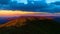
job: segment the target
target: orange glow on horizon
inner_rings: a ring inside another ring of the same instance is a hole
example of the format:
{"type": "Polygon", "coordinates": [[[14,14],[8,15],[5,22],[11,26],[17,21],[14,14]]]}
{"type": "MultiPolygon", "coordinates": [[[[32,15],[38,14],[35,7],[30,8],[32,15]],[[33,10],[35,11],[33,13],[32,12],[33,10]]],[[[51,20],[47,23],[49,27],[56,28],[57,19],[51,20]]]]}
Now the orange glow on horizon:
{"type": "Polygon", "coordinates": [[[57,12],[57,14],[55,14],[44,12],[34,12],[22,11],[14,10],[16,11],[8,10],[0,10],[0,17],[9,17],[20,16],[28,16],[26,15],[31,16],[59,16],[57,12]]]}
{"type": "Polygon", "coordinates": [[[27,14],[34,14],[34,12],[28,12],[18,11],[6,10],[0,10],[0,16],[19,16],[27,14]]]}

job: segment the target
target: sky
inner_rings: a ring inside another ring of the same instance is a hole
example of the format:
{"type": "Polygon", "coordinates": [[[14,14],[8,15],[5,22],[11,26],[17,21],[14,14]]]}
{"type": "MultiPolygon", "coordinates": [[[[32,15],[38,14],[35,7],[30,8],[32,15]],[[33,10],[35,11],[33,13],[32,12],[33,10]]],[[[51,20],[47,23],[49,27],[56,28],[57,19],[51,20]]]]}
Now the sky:
{"type": "Polygon", "coordinates": [[[56,2],[56,1],[60,1],[60,0],[46,0],[47,3],[56,2]]]}
{"type": "Polygon", "coordinates": [[[27,3],[27,0],[11,0],[13,1],[17,1],[19,3],[27,3]]]}
{"type": "MultiPolygon", "coordinates": [[[[46,3],[43,2],[41,5],[41,6],[38,6],[36,5],[35,7],[35,4],[33,6],[32,5],[27,5],[27,0],[12,0],[12,1],[17,1],[15,5],[15,2],[12,2],[13,4],[11,5],[11,4],[9,0],[0,0],[0,10],[4,9],[3,10],[27,10],[27,11],[47,11],[47,12],[50,12],[51,11],[51,12],[57,11],[57,10],[54,9],[58,9],[58,11],[60,11],[59,9],[60,9],[60,8],[57,7],[57,6],[53,5],[53,6],[51,6],[50,5],[48,6],[46,3]],[[24,5],[24,8],[22,8],[23,6],[21,5],[20,7],[20,4],[19,3],[25,3],[26,5],[24,5]],[[36,8],[36,6],[40,8],[36,8]],[[33,8],[33,6],[34,6],[35,8],[33,8]],[[28,7],[27,9],[26,7],[28,7]],[[40,7],[42,7],[41,9],[40,7]],[[18,2],[18,3],[17,3],[18,2]],[[22,7],[21,6],[22,6],[22,7]],[[30,7],[29,7],[30,6],[30,7]],[[32,7],[31,6],[32,6],[32,7]],[[31,8],[30,7],[31,7],[31,8]],[[32,9],[31,9],[32,8],[32,9]],[[35,10],[36,9],[36,10],[35,10]]],[[[47,3],[55,2],[55,1],[60,1],[60,0],[46,0],[47,3]]],[[[34,1],[40,1],[40,0],[34,0],[34,1]]],[[[33,0],[30,1],[33,1],[33,0]]],[[[59,3],[60,4],[60,3],[59,3]]],[[[59,6],[60,7],[60,6],[59,6]]]]}
{"type": "MultiPolygon", "coordinates": [[[[60,0],[46,0],[47,3],[55,2],[56,1],[60,1],[60,0]]],[[[26,3],[27,3],[27,0],[16,0],[17,2],[26,3]]],[[[39,0],[34,0],[37,1],[41,1],[39,0]]]]}
{"type": "MultiPolygon", "coordinates": [[[[34,11],[37,10],[37,13],[41,9],[42,11],[41,12],[45,11],[44,12],[51,12],[51,13],[54,12],[55,13],[55,10],[56,10],[56,12],[60,12],[60,8],[57,7],[56,9],[55,9],[55,6],[52,6],[51,8],[49,8],[50,6],[46,8],[43,8],[42,10],[40,7],[39,9],[30,9],[30,7],[29,6],[27,6],[28,8],[25,9],[25,8],[21,8],[20,5],[18,7],[17,4],[16,5],[13,4],[13,5],[9,4],[9,2],[8,2],[9,0],[0,0],[0,10],[4,9],[3,10],[9,10],[10,9],[10,10],[27,10],[28,11],[29,10],[29,11],[34,11]],[[30,10],[29,10],[30,9],[30,10]],[[57,9],[57,10],[56,10],[57,9]]],[[[9,16],[13,16],[12,14],[13,14],[13,13],[10,12],[5,14],[5,12],[2,12],[0,11],[0,16],[4,16],[5,15],[5,16],[8,16],[9,15],[9,16]],[[10,14],[9,13],[10,13],[10,14]]],[[[12,0],[12,1],[17,1],[18,3],[24,3],[27,4],[27,0],[12,0]]],[[[46,0],[47,3],[51,3],[51,2],[60,1],[60,0],[46,0]]],[[[14,13],[14,16],[16,16],[17,14],[16,14],[17,12],[16,13],[14,13]]],[[[18,15],[20,15],[21,12],[18,12],[18,15]]],[[[35,0],[35,1],[40,1],[40,0],[35,0]]],[[[43,7],[44,7],[43,5],[45,4],[42,4],[43,7]]],[[[45,5],[45,7],[48,5],[45,5]]],[[[24,14],[23,12],[22,14],[24,14]]],[[[38,6],[37,6],[38,7],[38,6]]],[[[59,7],[60,7],[60,6],[59,7]]],[[[7,11],[8,12],[8,11],[7,11]]]]}

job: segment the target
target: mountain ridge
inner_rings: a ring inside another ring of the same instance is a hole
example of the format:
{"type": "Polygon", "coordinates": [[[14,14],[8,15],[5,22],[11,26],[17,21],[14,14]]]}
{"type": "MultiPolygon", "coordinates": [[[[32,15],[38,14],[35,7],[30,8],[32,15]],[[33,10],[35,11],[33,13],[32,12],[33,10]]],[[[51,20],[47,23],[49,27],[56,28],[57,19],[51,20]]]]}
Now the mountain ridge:
{"type": "Polygon", "coordinates": [[[42,17],[40,16],[24,16],[26,17],[22,16],[21,17],[14,19],[12,19],[8,22],[4,24],[0,25],[0,27],[3,27],[14,26],[17,24],[21,25],[19,26],[26,25],[25,22],[28,20],[32,21],[33,20],[39,19],[40,20],[46,20],[44,19],[52,20],[54,18],[47,18],[43,16],[42,17]]]}

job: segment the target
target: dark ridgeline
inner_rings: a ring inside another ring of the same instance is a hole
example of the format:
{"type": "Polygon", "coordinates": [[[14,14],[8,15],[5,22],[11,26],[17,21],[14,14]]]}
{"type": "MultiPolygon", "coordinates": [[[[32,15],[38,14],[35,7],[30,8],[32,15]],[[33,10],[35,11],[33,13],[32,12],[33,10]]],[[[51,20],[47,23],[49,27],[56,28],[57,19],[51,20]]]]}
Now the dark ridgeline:
{"type": "Polygon", "coordinates": [[[53,20],[54,19],[50,19],[44,18],[45,19],[38,17],[21,17],[19,18],[18,18],[16,23],[15,26],[12,26],[0,28],[0,34],[60,34],[60,23],[53,20]],[[25,18],[26,22],[24,22],[25,24],[26,25],[20,26],[19,22],[20,23],[22,18],[23,21],[25,18]],[[17,26],[18,25],[18,27],[14,27],[17,26]]]}

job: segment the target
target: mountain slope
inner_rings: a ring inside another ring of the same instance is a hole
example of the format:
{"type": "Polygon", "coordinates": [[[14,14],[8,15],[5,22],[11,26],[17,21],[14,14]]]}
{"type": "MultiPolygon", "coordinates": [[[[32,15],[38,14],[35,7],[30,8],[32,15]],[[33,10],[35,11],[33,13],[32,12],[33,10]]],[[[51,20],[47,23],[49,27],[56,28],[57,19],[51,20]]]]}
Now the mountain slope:
{"type": "Polygon", "coordinates": [[[27,17],[22,16],[18,18],[10,21],[4,24],[0,25],[0,32],[1,30],[0,34],[3,34],[1,33],[6,34],[4,33],[9,34],[57,34],[55,33],[60,34],[60,31],[59,33],[60,29],[59,26],[60,28],[60,23],[59,23],[55,21],[51,18],[42,17],[38,16],[40,17],[36,16],[38,17],[34,16],[25,16],[27,17]]]}
{"type": "Polygon", "coordinates": [[[21,17],[14,19],[12,17],[12,20],[4,24],[1,24],[0,27],[4,27],[13,26],[17,26],[18,27],[19,26],[26,25],[27,20],[32,21],[37,19],[42,20],[49,19],[47,20],[52,20],[52,18],[48,18],[43,16],[21,16],[21,17]]]}

